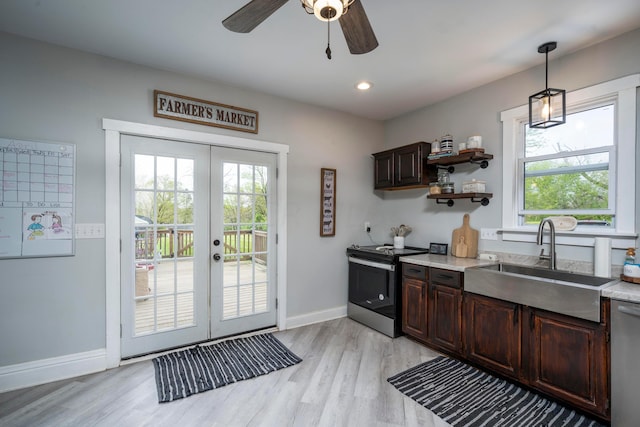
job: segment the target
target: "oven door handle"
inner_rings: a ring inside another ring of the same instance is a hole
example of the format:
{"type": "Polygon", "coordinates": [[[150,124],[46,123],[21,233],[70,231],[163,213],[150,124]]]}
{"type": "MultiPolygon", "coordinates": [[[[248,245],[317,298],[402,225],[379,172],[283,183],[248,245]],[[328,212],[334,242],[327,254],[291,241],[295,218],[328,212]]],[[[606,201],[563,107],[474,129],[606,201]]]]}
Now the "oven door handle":
{"type": "Polygon", "coordinates": [[[351,263],[360,264],[360,265],[369,266],[369,267],[382,269],[394,272],[396,266],[392,264],[387,264],[374,262],[353,257],[348,257],[348,261],[351,263]]]}

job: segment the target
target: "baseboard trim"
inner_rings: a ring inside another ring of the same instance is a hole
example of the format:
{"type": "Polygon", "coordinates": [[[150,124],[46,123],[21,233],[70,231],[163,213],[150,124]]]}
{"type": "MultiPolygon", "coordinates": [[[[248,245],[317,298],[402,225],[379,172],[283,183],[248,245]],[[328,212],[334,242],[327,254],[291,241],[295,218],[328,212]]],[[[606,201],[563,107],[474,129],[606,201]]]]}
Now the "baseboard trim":
{"type": "MultiPolygon", "coordinates": [[[[85,352],[0,367],[0,393],[52,382],[103,371],[107,369],[106,348],[85,352]]],[[[347,305],[326,310],[318,311],[287,318],[287,329],[290,329],[340,318],[347,316],[347,305]]]]}
{"type": "Polygon", "coordinates": [[[106,370],[106,349],[99,349],[86,352],[73,354],[57,357],[0,367],[0,392],[4,392],[60,380],[102,371],[106,370]]]}
{"type": "Polygon", "coordinates": [[[291,329],[312,324],[344,317],[347,317],[347,305],[336,307],[331,309],[313,312],[297,316],[289,317],[287,319],[287,329],[291,329]]]}

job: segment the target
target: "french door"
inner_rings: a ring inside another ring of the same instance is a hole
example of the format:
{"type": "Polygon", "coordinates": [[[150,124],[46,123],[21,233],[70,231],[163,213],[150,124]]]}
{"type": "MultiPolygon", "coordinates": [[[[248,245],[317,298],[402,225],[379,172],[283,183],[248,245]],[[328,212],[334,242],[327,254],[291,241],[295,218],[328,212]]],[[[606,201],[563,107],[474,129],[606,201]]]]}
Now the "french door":
{"type": "Polygon", "coordinates": [[[121,234],[122,243],[121,264],[121,357],[128,357],[276,325],[275,290],[275,155],[244,150],[232,149],[125,135],[121,140],[122,165],[121,170],[121,234]]]}

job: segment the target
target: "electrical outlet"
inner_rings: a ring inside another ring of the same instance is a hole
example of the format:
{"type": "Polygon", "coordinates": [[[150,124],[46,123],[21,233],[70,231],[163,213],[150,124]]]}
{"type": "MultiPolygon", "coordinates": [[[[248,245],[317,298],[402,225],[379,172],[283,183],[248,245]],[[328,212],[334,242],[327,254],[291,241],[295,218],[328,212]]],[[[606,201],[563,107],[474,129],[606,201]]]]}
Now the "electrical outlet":
{"type": "Polygon", "coordinates": [[[480,233],[480,238],[484,240],[498,240],[497,229],[489,228],[481,228],[480,233]]]}
{"type": "Polygon", "coordinates": [[[369,221],[365,221],[364,224],[364,231],[368,233],[370,233],[371,229],[371,226],[369,221]]]}

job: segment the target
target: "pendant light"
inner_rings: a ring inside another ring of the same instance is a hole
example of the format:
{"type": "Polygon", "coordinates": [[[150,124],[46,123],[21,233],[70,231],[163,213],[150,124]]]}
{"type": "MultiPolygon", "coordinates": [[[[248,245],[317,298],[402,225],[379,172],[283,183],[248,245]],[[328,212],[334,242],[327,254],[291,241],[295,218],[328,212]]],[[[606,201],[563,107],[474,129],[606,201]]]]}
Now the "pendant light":
{"type": "Polygon", "coordinates": [[[548,81],[548,53],[556,49],[558,43],[554,42],[548,42],[538,46],[538,53],[545,53],[545,89],[529,97],[529,128],[540,128],[544,129],[566,123],[566,92],[562,89],[549,88],[548,81]]]}

